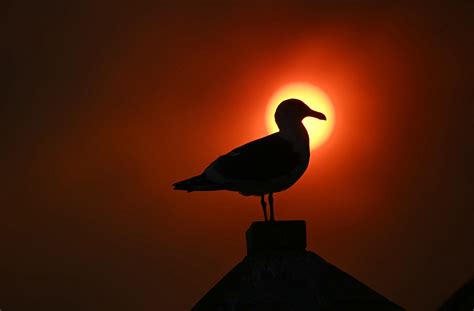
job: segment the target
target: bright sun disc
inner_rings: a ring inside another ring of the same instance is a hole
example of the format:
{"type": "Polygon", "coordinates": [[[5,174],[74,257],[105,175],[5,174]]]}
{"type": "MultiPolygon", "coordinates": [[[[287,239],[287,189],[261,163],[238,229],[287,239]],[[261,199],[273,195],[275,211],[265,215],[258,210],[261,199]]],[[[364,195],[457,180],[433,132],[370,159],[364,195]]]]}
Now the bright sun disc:
{"type": "Polygon", "coordinates": [[[277,91],[270,99],[267,107],[266,116],[266,123],[267,129],[271,134],[279,130],[274,119],[274,114],[279,104],[283,101],[287,99],[293,98],[301,100],[312,109],[323,113],[327,116],[327,121],[324,121],[309,117],[304,119],[303,123],[308,131],[310,139],[310,148],[313,149],[322,145],[328,138],[333,130],[335,119],[334,109],[328,96],[320,89],[315,86],[308,83],[292,83],[284,86],[277,91]]]}

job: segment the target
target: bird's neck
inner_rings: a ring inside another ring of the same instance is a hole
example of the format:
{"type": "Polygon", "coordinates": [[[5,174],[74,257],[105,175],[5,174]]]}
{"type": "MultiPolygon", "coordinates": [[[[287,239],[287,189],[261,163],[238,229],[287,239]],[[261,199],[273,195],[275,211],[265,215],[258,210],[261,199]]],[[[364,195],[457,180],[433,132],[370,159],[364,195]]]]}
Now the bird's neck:
{"type": "Polygon", "coordinates": [[[286,139],[290,140],[291,141],[297,142],[305,144],[309,144],[309,136],[307,131],[302,122],[298,122],[290,125],[286,126],[280,128],[280,135],[286,139]]]}

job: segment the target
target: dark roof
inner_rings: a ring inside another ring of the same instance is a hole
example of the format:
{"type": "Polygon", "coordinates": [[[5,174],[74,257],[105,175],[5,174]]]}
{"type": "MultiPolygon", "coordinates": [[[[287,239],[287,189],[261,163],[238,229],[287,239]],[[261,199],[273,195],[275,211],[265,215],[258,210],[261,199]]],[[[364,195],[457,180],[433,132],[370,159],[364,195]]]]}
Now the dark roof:
{"type": "Polygon", "coordinates": [[[465,284],[459,289],[440,307],[439,311],[451,311],[474,310],[474,278],[465,284]]]}
{"type": "Polygon", "coordinates": [[[261,252],[254,252],[247,256],[238,264],[199,301],[192,310],[197,311],[204,310],[208,311],[217,310],[222,311],[231,310],[235,311],[268,310],[373,310],[381,311],[388,310],[403,310],[403,309],[341,270],[327,262],[313,252],[288,248],[281,250],[272,249],[261,252]]]}

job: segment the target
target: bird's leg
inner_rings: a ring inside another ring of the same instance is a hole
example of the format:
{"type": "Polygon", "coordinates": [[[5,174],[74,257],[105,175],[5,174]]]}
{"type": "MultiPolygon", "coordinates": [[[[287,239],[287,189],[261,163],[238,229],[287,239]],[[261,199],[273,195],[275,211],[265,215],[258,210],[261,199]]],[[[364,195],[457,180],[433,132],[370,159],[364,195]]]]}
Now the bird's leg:
{"type": "Polygon", "coordinates": [[[275,221],[274,216],[273,201],[274,203],[273,197],[273,193],[269,193],[268,200],[269,200],[270,210],[270,221],[275,221]]]}
{"type": "Polygon", "coordinates": [[[266,207],[267,203],[265,201],[264,195],[261,195],[261,199],[260,201],[263,211],[264,216],[264,220],[266,221],[268,220],[267,218],[267,214],[266,207]]]}

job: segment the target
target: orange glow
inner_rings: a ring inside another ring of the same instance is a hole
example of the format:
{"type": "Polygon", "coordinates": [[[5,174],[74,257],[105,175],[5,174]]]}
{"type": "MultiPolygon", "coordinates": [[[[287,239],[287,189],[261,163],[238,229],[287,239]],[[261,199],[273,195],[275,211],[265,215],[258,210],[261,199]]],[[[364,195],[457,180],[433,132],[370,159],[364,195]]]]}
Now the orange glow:
{"type": "Polygon", "coordinates": [[[307,104],[312,109],[323,113],[327,116],[327,121],[322,121],[312,118],[304,118],[303,123],[308,131],[310,138],[310,148],[314,149],[322,145],[330,136],[335,124],[335,116],[334,109],[329,97],[319,88],[309,83],[292,83],[284,86],[277,91],[273,95],[269,100],[265,116],[267,129],[271,133],[279,131],[274,119],[274,113],[278,105],[284,100],[291,98],[296,98],[301,100],[307,104]]]}

